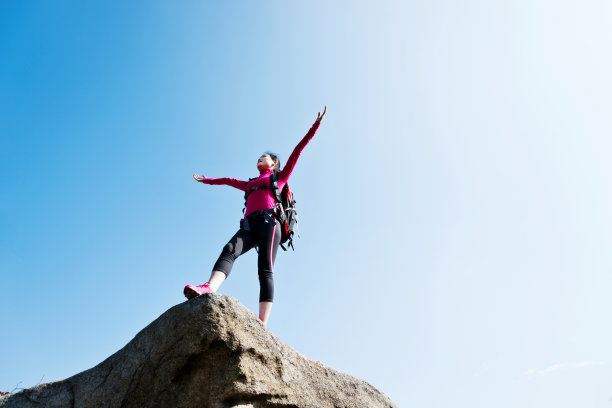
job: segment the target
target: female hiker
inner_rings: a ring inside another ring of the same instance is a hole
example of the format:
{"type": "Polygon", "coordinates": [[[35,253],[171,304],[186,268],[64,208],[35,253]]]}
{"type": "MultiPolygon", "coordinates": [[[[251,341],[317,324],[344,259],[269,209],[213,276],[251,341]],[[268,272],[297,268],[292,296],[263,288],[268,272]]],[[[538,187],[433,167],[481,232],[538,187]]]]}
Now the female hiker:
{"type": "Polygon", "coordinates": [[[291,175],[293,170],[302,151],[314,135],[326,113],[326,106],[322,114],[319,112],[314,124],[290,155],[284,168],[281,171],[281,163],[277,154],[267,151],[258,159],[257,166],[260,176],[252,180],[245,181],[229,178],[219,178],[215,179],[204,176],[193,175],[194,179],[205,184],[216,185],[228,185],[243,191],[252,191],[247,195],[245,215],[240,228],[224,247],[213,268],[209,281],[199,286],[187,285],[184,289],[184,295],[190,299],[209,292],[216,292],[222,283],[228,276],[237,257],[247,252],[255,246],[258,246],[258,272],[260,285],[259,308],[259,318],[266,326],[271,312],[274,292],[273,277],[273,267],[281,237],[280,224],[273,211],[276,206],[276,201],[272,189],[262,187],[270,186],[270,178],[273,173],[277,173],[279,191],[281,191],[291,175]]]}

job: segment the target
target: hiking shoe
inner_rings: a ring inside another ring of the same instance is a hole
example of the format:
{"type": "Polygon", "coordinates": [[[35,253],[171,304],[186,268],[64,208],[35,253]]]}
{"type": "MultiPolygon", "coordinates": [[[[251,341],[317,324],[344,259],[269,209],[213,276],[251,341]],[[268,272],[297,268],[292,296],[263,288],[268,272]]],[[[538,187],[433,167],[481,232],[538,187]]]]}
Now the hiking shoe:
{"type": "Polygon", "coordinates": [[[184,289],[184,295],[189,299],[191,299],[201,295],[205,293],[212,293],[212,291],[209,286],[209,282],[205,283],[205,284],[197,286],[190,285],[186,285],[184,289]]]}

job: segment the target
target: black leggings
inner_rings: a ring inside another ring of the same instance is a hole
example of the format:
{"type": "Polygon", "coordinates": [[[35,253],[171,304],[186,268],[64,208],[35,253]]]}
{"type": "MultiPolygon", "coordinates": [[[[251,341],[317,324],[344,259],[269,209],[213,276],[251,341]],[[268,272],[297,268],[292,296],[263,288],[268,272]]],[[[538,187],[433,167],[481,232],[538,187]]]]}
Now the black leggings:
{"type": "Polygon", "coordinates": [[[214,266],[213,271],[221,271],[228,276],[237,257],[247,252],[255,246],[259,247],[258,262],[258,271],[260,286],[260,293],[259,302],[263,301],[272,302],[274,293],[273,272],[273,267],[281,237],[280,222],[274,219],[274,223],[270,222],[270,217],[267,222],[265,216],[252,216],[248,218],[249,230],[240,228],[223,248],[222,252],[214,266]]]}

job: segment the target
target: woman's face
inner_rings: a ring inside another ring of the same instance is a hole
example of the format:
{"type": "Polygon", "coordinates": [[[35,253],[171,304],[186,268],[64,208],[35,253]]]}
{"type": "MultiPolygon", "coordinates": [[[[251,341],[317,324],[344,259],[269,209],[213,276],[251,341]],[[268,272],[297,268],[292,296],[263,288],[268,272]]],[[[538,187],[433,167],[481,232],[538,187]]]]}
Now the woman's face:
{"type": "Polygon", "coordinates": [[[264,154],[258,159],[257,166],[258,170],[268,169],[272,169],[274,167],[275,163],[269,154],[264,154]]]}

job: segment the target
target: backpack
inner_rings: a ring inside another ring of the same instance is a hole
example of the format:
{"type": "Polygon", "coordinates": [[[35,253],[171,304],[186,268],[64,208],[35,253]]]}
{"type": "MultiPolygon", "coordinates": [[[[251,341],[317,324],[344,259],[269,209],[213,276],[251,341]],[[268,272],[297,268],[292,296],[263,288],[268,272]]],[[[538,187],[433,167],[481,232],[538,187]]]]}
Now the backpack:
{"type": "MultiPolygon", "coordinates": [[[[243,214],[246,208],[247,198],[249,194],[259,189],[272,189],[274,198],[278,202],[274,207],[268,210],[255,211],[254,213],[273,213],[280,222],[281,230],[281,238],[280,245],[283,250],[288,251],[284,244],[288,242],[287,247],[291,247],[294,251],[293,240],[294,230],[297,226],[297,219],[296,202],[293,198],[293,195],[287,183],[283,187],[282,191],[279,191],[278,182],[278,172],[273,172],[270,178],[270,185],[258,187],[254,187],[249,190],[245,190],[245,208],[243,208],[243,214]]],[[[253,180],[256,178],[250,178],[249,181],[253,180]]]]}

